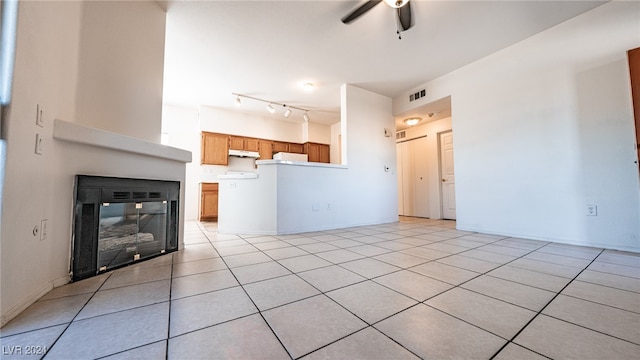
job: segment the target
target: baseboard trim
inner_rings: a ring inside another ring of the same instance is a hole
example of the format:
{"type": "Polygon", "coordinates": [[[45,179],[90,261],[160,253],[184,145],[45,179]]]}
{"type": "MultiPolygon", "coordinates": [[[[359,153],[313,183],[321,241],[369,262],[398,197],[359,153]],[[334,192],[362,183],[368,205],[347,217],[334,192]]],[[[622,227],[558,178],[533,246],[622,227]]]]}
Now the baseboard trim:
{"type": "Polygon", "coordinates": [[[0,328],[3,327],[25,310],[30,306],[36,302],[54,288],[67,284],[70,280],[68,276],[64,276],[53,280],[44,284],[39,288],[10,309],[5,313],[0,316],[0,328]]]}

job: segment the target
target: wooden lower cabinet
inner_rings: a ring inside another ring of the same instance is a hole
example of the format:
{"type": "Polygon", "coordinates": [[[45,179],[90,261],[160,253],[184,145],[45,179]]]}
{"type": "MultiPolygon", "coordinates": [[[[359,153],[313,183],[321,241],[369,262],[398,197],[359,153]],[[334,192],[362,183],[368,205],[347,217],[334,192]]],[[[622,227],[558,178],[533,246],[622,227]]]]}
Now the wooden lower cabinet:
{"type": "Polygon", "coordinates": [[[218,214],[218,183],[201,183],[200,213],[199,221],[217,220],[218,214]]]}

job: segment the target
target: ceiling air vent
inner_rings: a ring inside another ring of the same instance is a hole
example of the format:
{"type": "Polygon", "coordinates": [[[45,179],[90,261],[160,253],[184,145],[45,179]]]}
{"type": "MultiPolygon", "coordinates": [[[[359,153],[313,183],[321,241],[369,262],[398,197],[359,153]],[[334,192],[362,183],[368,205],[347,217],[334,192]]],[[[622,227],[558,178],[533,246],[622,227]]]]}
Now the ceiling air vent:
{"type": "Polygon", "coordinates": [[[396,133],[396,140],[404,139],[406,136],[406,132],[404,131],[400,131],[396,133]]]}
{"type": "Polygon", "coordinates": [[[409,101],[411,102],[419,99],[426,96],[426,89],[423,89],[421,90],[409,95],[409,101]]]}

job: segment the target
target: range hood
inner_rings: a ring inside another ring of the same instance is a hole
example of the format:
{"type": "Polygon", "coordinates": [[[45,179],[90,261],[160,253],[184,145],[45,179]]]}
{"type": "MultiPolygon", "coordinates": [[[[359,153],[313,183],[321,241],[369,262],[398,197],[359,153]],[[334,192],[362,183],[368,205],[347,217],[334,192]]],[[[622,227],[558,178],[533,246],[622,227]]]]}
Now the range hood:
{"type": "Polygon", "coordinates": [[[254,158],[259,158],[260,154],[258,152],[242,150],[238,150],[230,149],[229,152],[229,156],[243,157],[254,158]]]}

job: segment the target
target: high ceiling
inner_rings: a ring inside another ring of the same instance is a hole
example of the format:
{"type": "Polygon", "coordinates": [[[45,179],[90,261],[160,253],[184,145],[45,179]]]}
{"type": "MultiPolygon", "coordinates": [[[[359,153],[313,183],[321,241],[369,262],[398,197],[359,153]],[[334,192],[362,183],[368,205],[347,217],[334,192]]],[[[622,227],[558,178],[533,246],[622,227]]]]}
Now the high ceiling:
{"type": "MultiPolygon", "coordinates": [[[[168,1],[164,89],[164,100],[167,104],[196,107],[201,105],[258,114],[288,121],[303,122],[302,113],[295,110],[290,118],[284,119],[281,108],[271,116],[265,109],[265,103],[244,98],[240,107],[235,104],[233,92],[307,109],[312,122],[331,124],[340,120],[340,85],[347,83],[393,98],[423,84],[600,5],[602,1],[438,1],[411,0],[415,25],[398,38],[394,10],[382,2],[348,26],[339,20],[365,1],[278,1],[254,0],[248,1],[168,1]],[[309,81],[315,85],[312,91],[305,91],[301,86],[309,81]]],[[[416,112],[437,113],[431,120],[447,114],[449,101],[442,101],[416,112]]],[[[398,121],[407,114],[396,114],[398,121]]]]}

